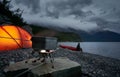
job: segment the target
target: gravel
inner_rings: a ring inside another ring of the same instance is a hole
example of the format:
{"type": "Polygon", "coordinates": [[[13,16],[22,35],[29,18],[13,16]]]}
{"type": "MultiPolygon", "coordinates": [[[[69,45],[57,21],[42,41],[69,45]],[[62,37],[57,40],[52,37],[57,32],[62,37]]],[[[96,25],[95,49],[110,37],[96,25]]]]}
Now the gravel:
{"type": "MultiPolygon", "coordinates": [[[[30,53],[32,51],[32,49],[18,49],[18,50],[13,50],[13,51],[4,51],[4,52],[1,51],[0,53],[0,71],[2,71],[5,67],[12,63],[18,62],[27,59],[33,56],[30,53]]],[[[0,77],[2,77],[1,74],[0,74],[0,77]]],[[[2,73],[0,72],[0,73],[2,73]]]]}
{"type": "Polygon", "coordinates": [[[55,57],[62,57],[60,56],[65,57],[67,57],[72,60],[78,62],[80,65],[81,63],[83,75],[86,75],[88,77],[120,77],[120,60],[115,59],[111,58],[98,55],[88,53],[84,53],[77,51],[71,51],[67,49],[61,49],[61,48],[55,52],[55,57]]]}
{"type": "MultiPolygon", "coordinates": [[[[120,60],[112,58],[102,56],[88,53],[86,53],[78,51],[73,51],[66,49],[59,48],[54,54],[55,57],[65,57],[69,58],[69,59],[79,63],[80,65],[81,63],[82,73],[83,73],[82,77],[120,77],[120,60]]],[[[10,51],[0,52],[0,77],[5,77],[3,73],[4,68],[10,64],[11,63],[12,63],[24,60],[30,58],[34,57],[30,54],[32,50],[33,49],[17,49],[19,50],[10,51]]]]}

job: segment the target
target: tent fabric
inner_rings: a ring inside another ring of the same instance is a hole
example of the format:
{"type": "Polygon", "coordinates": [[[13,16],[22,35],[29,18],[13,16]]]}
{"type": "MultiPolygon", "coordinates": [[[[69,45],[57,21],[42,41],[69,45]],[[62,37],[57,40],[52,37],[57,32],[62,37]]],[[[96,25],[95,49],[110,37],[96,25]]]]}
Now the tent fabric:
{"type": "Polygon", "coordinates": [[[30,39],[31,39],[31,35],[26,31],[24,29],[17,26],[11,25],[2,25],[4,26],[0,26],[0,51],[8,50],[12,50],[20,48],[28,48],[32,47],[32,43],[30,39]]]}

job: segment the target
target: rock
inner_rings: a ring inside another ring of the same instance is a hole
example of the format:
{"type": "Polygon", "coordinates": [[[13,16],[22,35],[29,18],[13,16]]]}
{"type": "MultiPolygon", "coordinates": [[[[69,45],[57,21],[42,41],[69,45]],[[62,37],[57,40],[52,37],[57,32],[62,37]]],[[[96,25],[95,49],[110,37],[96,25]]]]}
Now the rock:
{"type": "Polygon", "coordinates": [[[5,73],[7,74],[6,75],[10,77],[14,77],[14,75],[17,75],[18,76],[22,74],[18,74],[23,71],[23,72],[28,69],[32,69],[29,71],[27,71],[27,75],[25,72],[22,76],[19,77],[27,76],[25,77],[76,77],[81,76],[81,68],[80,64],[77,63],[72,61],[67,58],[62,58],[62,57],[60,58],[55,58],[54,63],[54,68],[52,68],[52,66],[50,62],[44,63],[42,64],[39,62],[35,64],[31,63],[30,62],[26,64],[25,61],[20,62],[9,66],[10,67],[5,68],[9,71],[5,73]]]}
{"type": "MultiPolygon", "coordinates": [[[[77,63],[81,64],[81,69],[83,74],[84,74],[86,75],[82,77],[91,77],[89,76],[96,77],[120,77],[120,60],[115,59],[106,57],[93,54],[87,53],[83,52],[85,53],[76,52],[72,51],[70,51],[66,49],[59,48],[54,54],[54,55],[56,58],[59,57],[66,57],[73,61],[77,62],[77,63]],[[94,72],[95,70],[95,74],[94,72]]],[[[7,52],[1,53],[0,54],[0,70],[4,69],[2,68],[6,66],[1,58],[5,58],[7,60],[5,61],[10,61],[13,57],[15,58],[15,62],[22,61],[20,60],[25,60],[29,58],[33,57],[29,52],[33,50],[31,49],[21,49],[17,50],[7,52]]],[[[1,71],[0,73],[2,73],[1,71]]],[[[1,75],[0,77],[2,77],[1,75]]]]}

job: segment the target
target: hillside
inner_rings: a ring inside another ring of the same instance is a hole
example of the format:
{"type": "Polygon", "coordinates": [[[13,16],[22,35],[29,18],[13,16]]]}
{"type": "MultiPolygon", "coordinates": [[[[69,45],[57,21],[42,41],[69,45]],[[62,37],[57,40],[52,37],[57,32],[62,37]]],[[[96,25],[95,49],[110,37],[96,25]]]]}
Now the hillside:
{"type": "Polygon", "coordinates": [[[79,35],[76,34],[71,32],[62,32],[54,30],[53,30],[46,28],[34,26],[32,24],[31,28],[32,27],[33,34],[36,36],[41,36],[50,37],[54,37],[58,38],[58,41],[80,41],[80,39],[79,35]]]}

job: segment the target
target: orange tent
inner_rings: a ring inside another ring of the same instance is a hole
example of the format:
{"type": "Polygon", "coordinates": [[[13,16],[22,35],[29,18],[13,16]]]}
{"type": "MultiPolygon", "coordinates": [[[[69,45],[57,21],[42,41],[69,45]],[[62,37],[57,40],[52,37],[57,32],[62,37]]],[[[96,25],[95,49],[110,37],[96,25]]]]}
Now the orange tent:
{"type": "Polygon", "coordinates": [[[21,28],[17,26],[9,25],[3,25],[5,26],[0,26],[0,51],[8,50],[12,50],[20,48],[28,48],[32,47],[32,43],[30,39],[31,39],[31,36],[28,32],[21,28]]]}

